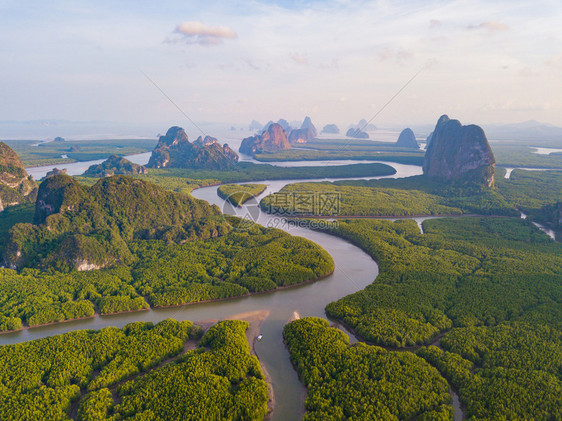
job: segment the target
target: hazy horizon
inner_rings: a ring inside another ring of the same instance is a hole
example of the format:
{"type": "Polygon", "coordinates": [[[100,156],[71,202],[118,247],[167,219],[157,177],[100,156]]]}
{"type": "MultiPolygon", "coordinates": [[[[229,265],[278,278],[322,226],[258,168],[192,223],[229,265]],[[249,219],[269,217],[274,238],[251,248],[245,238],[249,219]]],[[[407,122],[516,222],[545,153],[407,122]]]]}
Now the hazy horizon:
{"type": "Polygon", "coordinates": [[[559,74],[562,67],[562,4],[546,0],[535,3],[520,1],[417,1],[286,1],[264,2],[247,0],[237,4],[221,1],[216,3],[168,1],[157,5],[141,2],[82,2],[79,6],[63,0],[50,4],[33,1],[33,8],[12,0],[0,3],[2,53],[6,65],[0,71],[4,101],[0,107],[0,121],[60,120],[75,121],[108,121],[129,124],[153,124],[166,121],[186,121],[173,104],[143,75],[144,71],[193,121],[248,125],[253,118],[264,124],[271,119],[302,120],[307,114],[320,126],[327,123],[347,124],[370,118],[420,70],[419,74],[372,123],[384,127],[432,125],[443,112],[468,124],[519,123],[530,119],[562,127],[559,74]]]}

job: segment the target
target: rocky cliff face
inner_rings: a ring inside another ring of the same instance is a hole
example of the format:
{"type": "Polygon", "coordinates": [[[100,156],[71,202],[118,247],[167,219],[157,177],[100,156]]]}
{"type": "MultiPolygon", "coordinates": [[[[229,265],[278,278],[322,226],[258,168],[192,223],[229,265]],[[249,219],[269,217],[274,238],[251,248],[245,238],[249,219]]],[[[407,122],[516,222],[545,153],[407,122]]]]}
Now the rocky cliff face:
{"type": "Polygon", "coordinates": [[[0,211],[10,206],[34,201],[37,194],[37,185],[31,176],[28,175],[21,161],[15,152],[8,146],[4,143],[0,141],[0,211]]]}
{"type": "Polygon", "coordinates": [[[423,168],[425,175],[446,181],[458,181],[493,187],[495,160],[483,130],[479,126],[473,125],[464,126],[457,120],[451,120],[447,115],[443,115],[438,121],[433,133],[430,144],[426,151],[423,168]]]}
{"type": "Polygon", "coordinates": [[[308,116],[306,116],[301,126],[301,129],[305,129],[309,130],[313,137],[316,137],[318,133],[316,128],[312,122],[310,117],[308,116]]]}
{"type": "Polygon", "coordinates": [[[215,143],[218,143],[218,140],[216,138],[209,136],[205,136],[204,138],[200,136],[192,143],[195,145],[200,147],[209,146],[215,143]]]}
{"type": "Polygon", "coordinates": [[[216,139],[206,136],[204,139],[200,138],[193,143],[189,142],[188,138],[184,130],[180,127],[175,126],[170,128],[165,136],[161,136],[157,145],[153,151],[147,167],[152,168],[162,168],[166,167],[173,168],[214,169],[228,169],[235,165],[238,160],[238,155],[226,144],[221,146],[216,139]]]}
{"type": "Polygon", "coordinates": [[[419,149],[419,146],[416,140],[415,136],[413,132],[410,128],[406,128],[401,132],[397,141],[396,144],[397,147],[411,148],[415,149],[419,149]]]}
{"type": "Polygon", "coordinates": [[[305,143],[312,139],[316,137],[318,133],[315,127],[310,118],[307,116],[301,125],[300,129],[295,129],[290,131],[288,138],[290,143],[305,143]]]}
{"type": "Polygon", "coordinates": [[[272,123],[269,128],[260,135],[253,136],[243,139],[242,143],[239,150],[242,153],[249,155],[253,155],[268,152],[275,152],[286,149],[291,149],[291,146],[287,137],[286,133],[280,125],[276,123],[272,123]]]}
{"type": "Polygon", "coordinates": [[[67,169],[60,169],[55,167],[55,168],[50,171],[47,172],[45,176],[42,180],[46,179],[47,178],[59,175],[67,175],[67,169]]]}
{"type": "Polygon", "coordinates": [[[82,175],[93,177],[106,177],[116,175],[126,175],[147,174],[148,170],[142,165],[135,164],[124,158],[116,155],[111,155],[107,160],[100,164],[90,166],[86,172],[82,175]]]}
{"type": "Polygon", "coordinates": [[[38,192],[35,208],[34,224],[43,224],[49,215],[66,211],[78,211],[84,200],[84,190],[75,179],[66,175],[57,175],[47,178],[42,182],[38,192]]]}

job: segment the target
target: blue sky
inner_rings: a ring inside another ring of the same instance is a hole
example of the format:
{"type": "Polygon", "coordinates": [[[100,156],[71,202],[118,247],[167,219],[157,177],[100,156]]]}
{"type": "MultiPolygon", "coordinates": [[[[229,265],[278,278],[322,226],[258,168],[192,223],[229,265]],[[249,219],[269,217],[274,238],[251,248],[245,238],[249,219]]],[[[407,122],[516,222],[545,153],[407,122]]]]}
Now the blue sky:
{"type": "Polygon", "coordinates": [[[342,125],[372,116],[418,69],[423,71],[377,118],[378,125],[402,125],[432,123],[443,113],[470,123],[508,123],[533,119],[562,126],[562,3],[558,1],[464,1],[285,1],[268,2],[244,1],[110,1],[0,1],[0,53],[2,57],[0,120],[27,120],[48,119],[117,121],[131,123],[169,121],[182,116],[146,79],[141,72],[148,74],[193,120],[246,124],[254,118],[263,122],[272,119],[300,120],[309,114],[318,125],[334,122],[342,125]]]}

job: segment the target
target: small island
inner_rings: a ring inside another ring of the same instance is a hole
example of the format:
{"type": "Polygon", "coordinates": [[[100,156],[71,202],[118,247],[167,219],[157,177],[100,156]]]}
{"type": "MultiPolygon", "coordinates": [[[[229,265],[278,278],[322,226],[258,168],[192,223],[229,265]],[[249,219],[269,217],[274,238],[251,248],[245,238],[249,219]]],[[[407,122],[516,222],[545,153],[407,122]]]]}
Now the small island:
{"type": "Polygon", "coordinates": [[[148,171],[146,167],[133,163],[125,158],[112,154],[107,160],[100,164],[90,166],[83,176],[101,178],[116,175],[127,175],[148,174],[148,171]]]}
{"type": "Polygon", "coordinates": [[[257,196],[262,193],[266,189],[267,185],[263,184],[227,184],[219,187],[217,191],[218,196],[238,207],[245,203],[252,198],[257,196]]]}

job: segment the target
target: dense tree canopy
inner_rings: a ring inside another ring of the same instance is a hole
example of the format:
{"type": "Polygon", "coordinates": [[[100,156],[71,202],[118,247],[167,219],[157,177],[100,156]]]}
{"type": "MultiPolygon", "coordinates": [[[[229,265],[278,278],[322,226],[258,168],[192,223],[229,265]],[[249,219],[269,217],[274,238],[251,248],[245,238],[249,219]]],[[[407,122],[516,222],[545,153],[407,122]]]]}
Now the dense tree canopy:
{"type": "Polygon", "coordinates": [[[211,328],[202,339],[199,350],[190,352],[179,358],[176,363],[168,365],[134,381],[125,383],[117,390],[123,402],[114,408],[114,412],[124,420],[155,420],[160,421],[175,420],[179,421],[188,420],[262,420],[267,412],[268,388],[256,357],[252,356],[244,332],[249,324],[241,321],[223,321],[211,328]]]}
{"type": "MultiPolygon", "coordinates": [[[[458,391],[468,417],[475,420],[520,419],[553,420],[562,417],[562,305],[562,249],[528,221],[516,218],[484,218],[465,217],[424,221],[423,236],[412,221],[346,220],[330,231],[359,245],[379,261],[380,273],[376,281],[365,289],[328,305],[326,309],[328,315],[342,321],[365,339],[378,344],[402,347],[434,342],[437,346],[423,347],[416,352],[441,372],[458,391]],[[440,339],[435,337],[440,333],[445,335],[440,339]]],[[[312,370],[317,361],[308,360],[306,370],[312,370]]],[[[338,408],[334,402],[327,406],[338,408]]]]}
{"type": "Polygon", "coordinates": [[[306,409],[305,420],[408,420],[412,419],[427,420],[450,420],[452,415],[451,399],[448,393],[448,385],[437,370],[418,357],[411,353],[387,351],[381,348],[358,343],[350,346],[347,336],[338,329],[330,328],[326,320],[314,318],[304,318],[293,322],[285,326],[283,334],[294,364],[308,390],[308,395],[305,403],[306,409]]]}
{"type": "Polygon", "coordinates": [[[92,390],[110,386],[139,372],[148,370],[170,356],[182,352],[186,339],[199,336],[199,329],[190,322],[178,322],[171,320],[166,320],[154,326],[150,323],[134,323],[126,326],[122,329],[106,328],[99,331],[78,331],[18,344],[0,346],[0,420],[63,420],[68,419],[71,403],[81,397],[81,388],[92,390]]]}
{"type": "MultiPolygon", "coordinates": [[[[317,245],[301,237],[294,237],[280,230],[266,228],[253,224],[246,224],[243,229],[236,230],[225,236],[177,244],[160,240],[136,240],[126,243],[135,263],[129,266],[101,270],[61,272],[53,270],[24,269],[20,272],[10,269],[0,269],[0,330],[14,330],[26,325],[30,326],[92,316],[97,312],[103,314],[145,309],[151,306],[165,306],[219,299],[259,292],[297,284],[324,276],[333,271],[334,263],[329,254],[317,245]]],[[[237,226],[233,219],[225,219],[223,223],[237,226]]]]}
{"type": "Polygon", "coordinates": [[[341,222],[331,232],[357,243],[379,262],[380,273],[376,281],[365,289],[328,305],[326,310],[330,316],[343,320],[365,339],[379,344],[402,346],[426,343],[437,334],[453,326],[494,325],[503,321],[518,320],[542,322],[562,327],[562,292],[560,288],[562,280],[562,246],[552,241],[529,222],[521,219],[465,217],[424,221],[423,236],[413,221],[350,220],[341,222]]]}
{"type": "Polygon", "coordinates": [[[485,326],[454,329],[441,340],[441,349],[433,346],[421,349],[418,354],[436,367],[459,391],[460,397],[466,406],[466,414],[469,419],[520,419],[553,420],[562,418],[562,334],[560,330],[541,325],[531,325],[524,323],[511,323],[491,327],[485,326]]]}
{"type": "Polygon", "coordinates": [[[252,198],[260,194],[268,187],[264,184],[227,184],[219,187],[217,191],[218,196],[230,202],[236,206],[240,206],[252,198]]]}
{"type": "Polygon", "coordinates": [[[184,352],[186,340],[200,337],[201,329],[190,322],[179,322],[168,319],[157,324],[137,322],[129,324],[122,329],[106,328],[99,331],[78,331],[19,344],[0,346],[0,420],[68,420],[75,407],[78,419],[83,421],[104,420],[189,420],[212,419],[239,420],[262,420],[267,411],[268,389],[256,357],[251,356],[245,333],[248,323],[240,321],[223,321],[212,327],[201,340],[199,348],[188,351],[165,365],[160,365],[165,360],[184,352]]]}
{"type": "Polygon", "coordinates": [[[136,239],[161,239],[178,242],[223,235],[229,231],[229,226],[219,217],[220,213],[217,207],[211,206],[190,196],[167,191],[150,183],[123,176],[117,176],[101,179],[91,187],[84,187],[67,175],[58,175],[47,179],[40,185],[34,219],[35,224],[17,224],[10,231],[3,255],[4,260],[9,267],[30,267],[53,268],[60,270],[85,267],[109,267],[121,264],[129,264],[134,260],[126,242],[136,239]]]}

